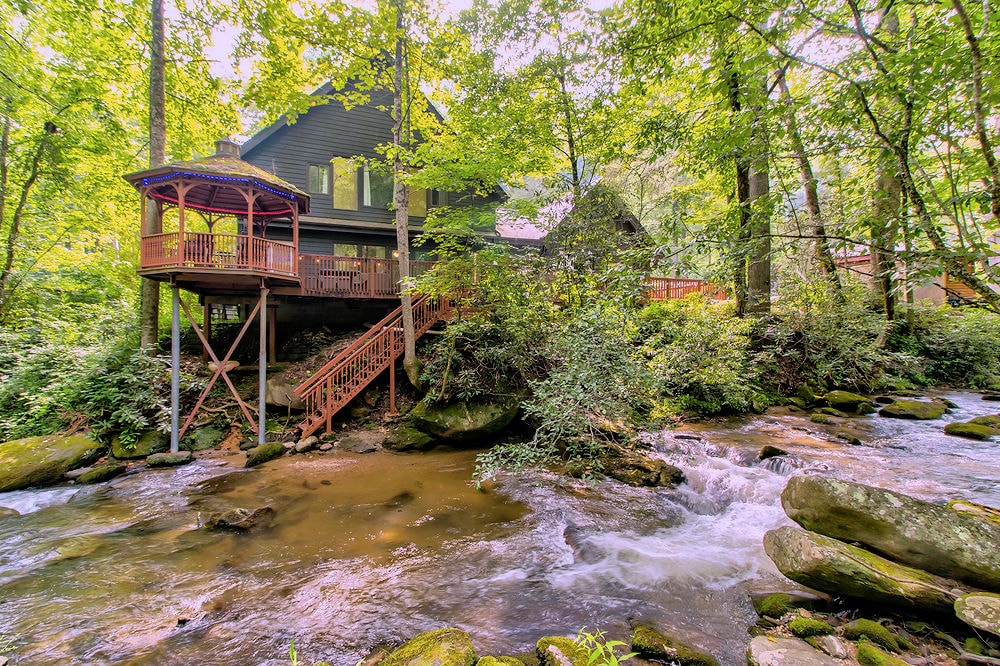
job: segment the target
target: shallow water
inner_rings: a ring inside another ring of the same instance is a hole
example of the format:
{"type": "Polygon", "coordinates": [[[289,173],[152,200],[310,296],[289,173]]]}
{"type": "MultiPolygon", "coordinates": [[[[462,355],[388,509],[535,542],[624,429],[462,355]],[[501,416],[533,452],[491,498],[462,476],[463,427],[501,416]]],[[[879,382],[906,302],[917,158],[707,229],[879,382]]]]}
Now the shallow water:
{"type": "MultiPolygon", "coordinates": [[[[961,497],[1000,507],[1000,455],[997,445],[946,437],[941,422],[907,422],[871,417],[850,420],[866,446],[851,446],[833,437],[842,427],[817,426],[801,415],[788,414],[707,423],[649,436],[658,454],[684,470],[689,481],[675,490],[632,489],[613,482],[593,485],[542,478],[503,479],[487,493],[469,486],[475,452],[441,452],[411,455],[311,454],[282,459],[248,471],[219,460],[204,460],[180,469],[141,472],[95,487],[0,493],[0,503],[23,514],[0,521],[0,632],[14,639],[13,664],[286,664],[291,639],[304,661],[354,665],[373,645],[402,640],[427,629],[454,625],[469,631],[480,654],[526,652],[542,634],[572,634],[585,625],[623,637],[630,616],[650,620],[718,656],[723,664],[742,664],[748,626],[756,619],[746,597],[749,590],[795,589],[773,567],[760,546],[764,531],[787,522],[777,499],[790,473],[820,472],[895,489],[935,501],[961,497]],[[210,513],[230,506],[273,506],[274,524],[246,535],[198,529],[210,513]],[[791,454],[757,464],[753,461],[764,443],[778,446],[791,454]]],[[[945,394],[961,406],[945,419],[965,419],[1000,409],[972,394],[945,394]]]]}

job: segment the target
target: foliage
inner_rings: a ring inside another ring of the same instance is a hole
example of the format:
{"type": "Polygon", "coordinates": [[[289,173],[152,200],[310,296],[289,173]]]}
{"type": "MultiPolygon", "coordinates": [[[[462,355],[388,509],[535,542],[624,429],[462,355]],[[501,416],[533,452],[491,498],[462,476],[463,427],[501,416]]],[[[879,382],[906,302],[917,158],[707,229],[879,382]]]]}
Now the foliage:
{"type": "Polygon", "coordinates": [[[971,308],[958,309],[946,306],[939,308],[912,308],[902,320],[895,322],[887,346],[920,358],[923,365],[923,378],[930,382],[970,388],[988,388],[1000,382],[1000,315],[983,310],[971,308]]]}
{"type": "Polygon", "coordinates": [[[625,646],[625,642],[614,640],[608,640],[605,634],[597,628],[592,632],[588,632],[582,627],[575,641],[577,645],[587,650],[587,664],[594,666],[615,666],[633,657],[636,653],[630,653],[619,656],[615,653],[615,648],[625,646]]]}

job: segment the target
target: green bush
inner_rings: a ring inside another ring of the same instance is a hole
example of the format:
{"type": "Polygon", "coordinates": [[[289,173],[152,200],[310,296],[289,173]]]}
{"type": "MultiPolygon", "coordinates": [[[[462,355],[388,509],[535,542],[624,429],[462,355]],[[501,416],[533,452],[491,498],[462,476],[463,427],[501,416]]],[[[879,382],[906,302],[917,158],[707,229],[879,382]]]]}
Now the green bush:
{"type": "Polygon", "coordinates": [[[945,306],[938,308],[914,308],[906,312],[905,316],[896,322],[888,343],[893,348],[920,358],[926,381],[968,388],[987,388],[1000,380],[1000,316],[980,309],[966,308],[957,309],[945,306]]]}

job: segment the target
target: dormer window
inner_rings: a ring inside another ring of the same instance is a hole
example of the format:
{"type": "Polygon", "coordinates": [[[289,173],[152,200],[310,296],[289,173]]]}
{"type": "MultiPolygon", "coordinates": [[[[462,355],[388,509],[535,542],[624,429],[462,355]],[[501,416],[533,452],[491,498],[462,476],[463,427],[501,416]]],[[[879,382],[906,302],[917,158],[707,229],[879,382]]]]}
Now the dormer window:
{"type": "Polygon", "coordinates": [[[325,165],[309,165],[308,170],[308,193],[329,194],[330,190],[329,175],[329,167],[325,165]]]}

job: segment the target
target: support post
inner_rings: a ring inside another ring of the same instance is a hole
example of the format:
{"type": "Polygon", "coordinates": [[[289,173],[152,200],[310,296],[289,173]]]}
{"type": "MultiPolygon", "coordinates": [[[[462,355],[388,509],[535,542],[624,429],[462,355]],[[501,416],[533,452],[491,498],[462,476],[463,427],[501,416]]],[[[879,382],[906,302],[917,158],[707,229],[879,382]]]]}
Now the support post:
{"type": "Polygon", "coordinates": [[[259,421],[258,430],[258,444],[263,445],[265,441],[266,404],[265,406],[267,366],[267,327],[268,316],[267,297],[270,290],[262,283],[259,314],[259,388],[258,417],[259,421]]]}
{"type": "MultiPolygon", "coordinates": [[[[203,329],[207,340],[211,343],[212,333],[211,310],[211,305],[207,297],[204,297],[203,308],[203,329]]],[[[209,358],[207,348],[203,347],[202,354],[202,361],[207,363],[209,358]]]]}
{"type": "Polygon", "coordinates": [[[389,416],[396,416],[396,389],[395,385],[396,347],[396,340],[398,333],[395,326],[391,330],[389,344],[389,352],[390,362],[389,366],[390,376],[390,397],[389,416]]]}
{"type": "Polygon", "coordinates": [[[179,425],[180,416],[179,412],[180,354],[180,302],[179,287],[175,284],[171,284],[172,292],[172,318],[171,341],[171,417],[170,440],[170,451],[176,454],[179,450],[179,425]]]}

